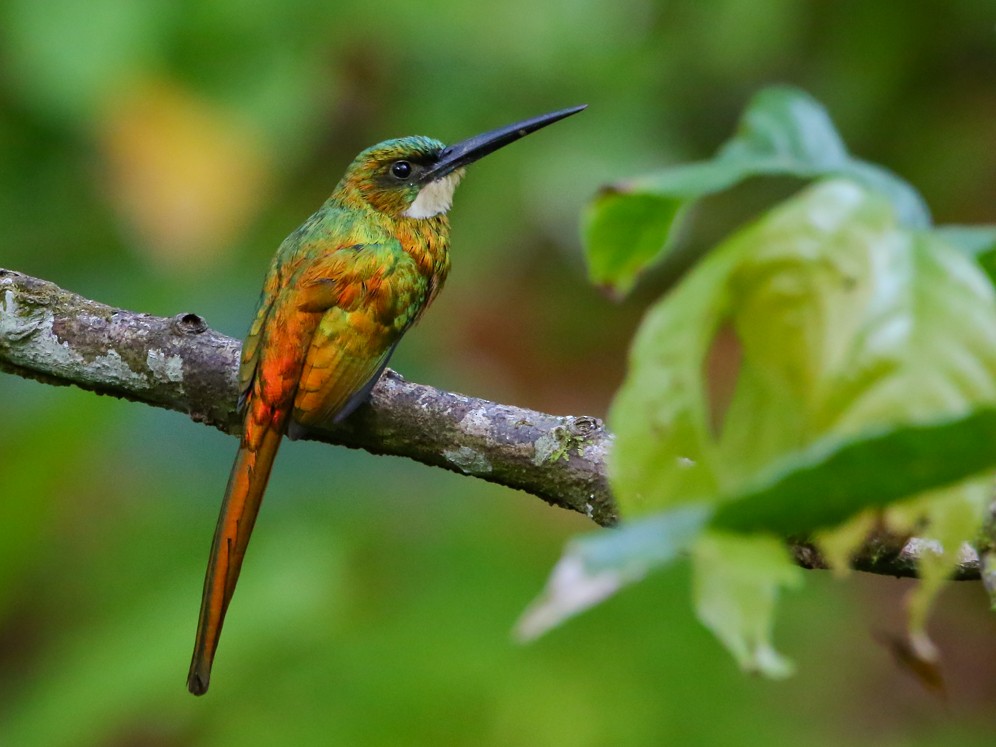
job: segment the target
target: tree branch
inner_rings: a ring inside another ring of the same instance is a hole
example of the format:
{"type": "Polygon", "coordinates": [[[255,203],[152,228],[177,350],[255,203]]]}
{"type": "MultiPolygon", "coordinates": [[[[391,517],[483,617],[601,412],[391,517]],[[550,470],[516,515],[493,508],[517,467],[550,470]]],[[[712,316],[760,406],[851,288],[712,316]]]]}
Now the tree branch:
{"type": "MultiPolygon", "coordinates": [[[[115,309],[64,290],[52,283],[0,268],[0,369],[51,384],[74,384],[82,388],[177,411],[231,434],[239,432],[240,421],[235,408],[240,342],[209,329],[202,318],[189,312],[166,318],[115,309]]],[[[596,417],[556,416],[469,397],[410,382],[389,369],[375,386],[368,406],[361,407],[344,422],[327,430],[309,432],[307,438],[382,454],[401,456],[528,492],[553,505],[585,514],[599,525],[612,525],[618,515],[606,481],[605,456],[612,437],[596,417]]]]}
{"type": "MultiPolygon", "coordinates": [[[[56,385],[73,384],[82,388],[177,411],[231,434],[237,434],[241,423],[235,410],[240,342],[209,329],[203,319],[192,312],[165,318],[115,309],[64,290],[52,283],[0,268],[0,370],[56,385]]],[[[598,419],[586,416],[556,416],[447,392],[410,382],[388,369],[374,388],[369,402],[337,427],[309,433],[307,438],[381,454],[401,456],[531,493],[552,505],[579,512],[605,527],[614,524],[619,517],[607,483],[605,458],[613,437],[598,419]]],[[[854,561],[855,568],[883,575],[914,576],[917,558],[932,549],[920,539],[898,541],[873,537],[854,561]]],[[[981,571],[978,552],[964,547],[954,577],[960,579],[978,579],[981,571]]],[[[814,547],[797,542],[792,549],[799,564],[813,569],[827,566],[814,547]]]]}

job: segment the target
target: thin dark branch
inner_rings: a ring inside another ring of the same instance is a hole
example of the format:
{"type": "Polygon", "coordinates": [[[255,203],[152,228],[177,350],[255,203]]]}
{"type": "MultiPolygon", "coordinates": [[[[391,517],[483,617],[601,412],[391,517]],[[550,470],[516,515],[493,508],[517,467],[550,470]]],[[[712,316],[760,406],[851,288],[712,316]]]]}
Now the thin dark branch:
{"type": "MultiPolygon", "coordinates": [[[[890,575],[899,578],[914,578],[918,576],[917,569],[920,558],[927,553],[940,550],[929,541],[918,538],[899,538],[886,534],[869,536],[864,546],[851,559],[851,567],[855,570],[882,575],[890,575]]],[[[951,573],[952,580],[978,580],[980,576],[980,560],[978,550],[964,544],[959,550],[957,562],[951,573]]],[[[807,542],[797,542],[790,545],[794,558],[799,565],[809,569],[829,569],[829,564],[816,547],[807,542]]]]}

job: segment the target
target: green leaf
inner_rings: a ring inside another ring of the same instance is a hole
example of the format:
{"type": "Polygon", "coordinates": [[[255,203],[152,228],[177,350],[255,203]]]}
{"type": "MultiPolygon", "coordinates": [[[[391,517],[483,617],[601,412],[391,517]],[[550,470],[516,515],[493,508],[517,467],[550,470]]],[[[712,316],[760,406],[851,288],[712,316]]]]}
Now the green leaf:
{"type": "Polygon", "coordinates": [[[774,650],[771,640],[776,600],[780,589],[800,586],[803,571],[793,563],[783,542],[774,537],[738,535],[709,531],[696,543],[693,554],[694,586],[695,605],[700,621],[720,639],[744,670],[778,678],[791,675],[793,665],[774,650]]]}
{"type": "Polygon", "coordinates": [[[935,234],[950,245],[974,258],[982,267],[992,282],[996,282],[996,226],[992,225],[964,226],[960,225],[941,226],[935,230],[935,234]]]}
{"type": "Polygon", "coordinates": [[[609,189],[587,209],[585,234],[588,246],[608,247],[617,245],[627,247],[629,251],[605,251],[597,253],[589,252],[588,258],[590,275],[594,281],[605,280],[605,289],[612,293],[627,290],[645,265],[657,255],[682,207],[682,201],[653,194],[627,194],[609,189]],[[617,279],[613,283],[607,279],[617,279]]]}
{"type": "MultiPolygon", "coordinates": [[[[927,444],[941,448],[975,438],[992,426],[989,413],[972,414],[996,403],[996,306],[991,285],[970,261],[928,233],[913,234],[897,227],[888,201],[850,182],[832,181],[808,189],[728,241],[698,265],[672,294],[650,310],[634,342],[628,374],[608,417],[618,440],[609,460],[613,487],[624,515],[630,517],[687,502],[723,502],[749,497],[775,529],[823,525],[829,516],[836,522],[859,510],[974,474],[987,466],[984,441],[966,445],[963,456],[945,464],[923,461],[881,474],[878,459],[916,454],[927,444]],[[707,370],[715,347],[724,334],[735,350],[716,371],[707,370]],[[733,393],[725,407],[717,400],[715,379],[724,379],[733,393]],[[846,464],[848,483],[833,484],[846,464]],[[866,480],[875,491],[859,489],[866,480]]],[[[731,505],[722,510],[732,517],[739,510],[731,505]]]]}
{"type": "MultiPolygon", "coordinates": [[[[787,664],[773,651],[767,638],[777,587],[796,584],[798,578],[783,568],[784,545],[774,554],[769,538],[728,533],[773,532],[784,537],[837,525],[868,507],[886,507],[914,492],[922,493],[996,466],[996,408],[984,408],[965,416],[926,425],[894,428],[849,441],[824,441],[779,465],[737,496],[729,496],[715,510],[703,504],[681,506],[627,522],[619,527],[575,538],[568,544],[543,593],[524,614],[516,630],[520,638],[530,640],[694,549],[700,616],[732,650],[742,667],[777,677],[788,673],[787,664]],[[907,472],[901,481],[887,465],[905,465],[907,472]],[[744,588],[732,589],[738,579],[744,588]],[[799,501],[808,494],[817,499],[799,501]],[[736,606],[736,615],[726,608],[736,606]]],[[[894,514],[889,527],[899,532],[918,528],[922,537],[937,541],[938,553],[928,555],[919,572],[923,582],[912,599],[911,625],[921,634],[928,606],[945,580],[961,543],[974,536],[990,494],[988,479],[964,482],[942,491],[927,493],[902,508],[902,521],[894,514]],[[931,520],[925,529],[921,522],[924,516],[931,520]]],[[[864,530],[848,536],[849,546],[836,555],[846,555],[867,536],[864,530]]]]}
{"type": "Polygon", "coordinates": [[[571,617],[609,597],[625,586],[640,580],[650,571],[671,563],[690,548],[709,518],[709,511],[702,507],[686,507],[607,530],[582,536],[570,541],[552,573],[543,592],[522,615],[516,626],[516,635],[521,640],[532,640],[571,617]]]}
{"type": "Polygon", "coordinates": [[[986,407],[961,416],[921,425],[889,427],[848,438],[828,438],[797,454],[793,454],[718,508],[712,526],[737,531],[772,531],[784,536],[797,535],[839,524],[865,508],[883,508],[908,496],[946,486],[996,466],[996,408],[986,407]],[[886,465],[903,465],[900,475],[886,465]],[[798,500],[812,494],[813,500],[798,500]]]}
{"type": "Polygon", "coordinates": [[[844,176],[885,196],[891,202],[902,225],[918,229],[930,225],[930,214],[921,197],[911,186],[883,168],[850,157],[824,108],[807,94],[791,87],[775,87],[760,92],[749,104],[734,135],[711,161],[669,168],[659,173],[615,184],[602,192],[586,210],[582,228],[591,281],[621,294],[631,289],[641,271],[661,258],[670,247],[682,214],[694,201],[729,188],[749,178],[761,176],[795,177],[807,180],[832,176],[844,176]]]}
{"type": "Polygon", "coordinates": [[[764,532],[785,535],[817,530],[839,559],[860,539],[848,522],[870,508],[887,508],[901,528],[916,526],[940,548],[923,566],[924,584],[914,600],[911,628],[921,651],[930,651],[923,627],[927,606],[953,563],[960,543],[969,540],[981,524],[988,473],[996,464],[996,300],[993,288],[975,263],[930,232],[912,232],[898,226],[891,203],[870,189],[839,179],[810,187],[723,244],[698,265],[669,296],[650,310],[634,342],[627,376],[608,417],[617,438],[610,456],[610,480],[626,520],[666,522],[671,514],[697,505],[710,516],[709,530],[693,543],[700,615],[744,666],[772,675],[785,674],[787,665],[769,645],[770,622],[777,589],[791,582],[760,539],[730,533],[764,532]],[[722,557],[750,557],[757,552],[756,568],[742,574],[722,557]]]}
{"type": "Polygon", "coordinates": [[[926,632],[926,621],[931,606],[957,561],[963,543],[973,540],[978,534],[982,521],[992,497],[992,483],[991,474],[983,478],[964,482],[945,489],[921,495],[909,504],[892,509],[887,514],[888,526],[910,533],[916,531],[919,538],[931,543],[933,550],[922,555],[917,568],[920,582],[908,599],[909,621],[908,625],[911,638],[928,660],[931,649],[926,632]],[[897,515],[900,510],[904,514],[904,523],[897,527],[897,515]]]}

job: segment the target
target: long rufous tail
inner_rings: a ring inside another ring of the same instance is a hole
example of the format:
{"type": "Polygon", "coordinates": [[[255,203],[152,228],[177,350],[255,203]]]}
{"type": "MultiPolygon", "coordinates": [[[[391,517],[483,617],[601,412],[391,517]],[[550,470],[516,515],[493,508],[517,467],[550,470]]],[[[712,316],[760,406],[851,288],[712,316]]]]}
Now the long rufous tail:
{"type": "Polygon", "coordinates": [[[203,695],[208,689],[211,669],[226,612],[237,582],[245,552],[283,433],[282,422],[272,420],[265,425],[257,424],[251,412],[247,418],[247,425],[229,479],[216,528],[205,580],[195,645],[187,682],[188,691],[196,695],[203,695]]]}

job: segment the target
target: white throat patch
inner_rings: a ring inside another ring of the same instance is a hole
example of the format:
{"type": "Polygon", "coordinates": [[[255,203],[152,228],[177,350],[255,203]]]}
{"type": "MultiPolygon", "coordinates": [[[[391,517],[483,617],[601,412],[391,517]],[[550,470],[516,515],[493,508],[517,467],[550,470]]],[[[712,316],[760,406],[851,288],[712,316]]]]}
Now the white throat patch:
{"type": "Polygon", "coordinates": [[[418,219],[423,219],[432,217],[448,211],[452,205],[453,194],[464,173],[462,168],[457,170],[440,179],[431,182],[422,187],[415,199],[405,212],[405,216],[418,219]]]}

